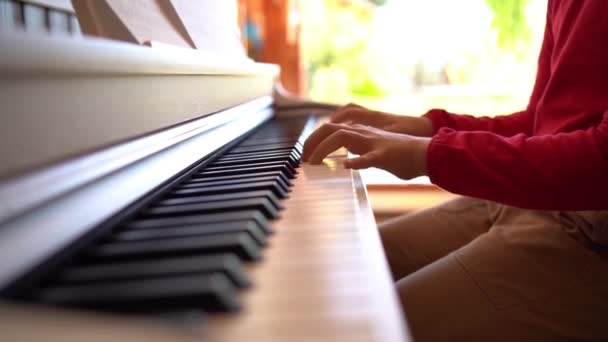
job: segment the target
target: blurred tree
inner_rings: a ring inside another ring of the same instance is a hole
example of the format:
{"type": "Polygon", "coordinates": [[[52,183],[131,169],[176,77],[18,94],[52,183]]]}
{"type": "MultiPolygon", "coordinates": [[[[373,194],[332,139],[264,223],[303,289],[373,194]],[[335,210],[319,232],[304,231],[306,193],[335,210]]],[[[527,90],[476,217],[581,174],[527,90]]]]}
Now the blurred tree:
{"type": "Polygon", "coordinates": [[[381,6],[385,4],[388,1],[386,0],[369,0],[369,1],[377,6],[381,6]]]}
{"type": "Polygon", "coordinates": [[[302,42],[304,58],[307,62],[308,75],[312,78],[308,83],[313,87],[311,95],[317,99],[335,101],[349,100],[353,96],[368,96],[372,97],[384,95],[380,81],[368,70],[373,61],[373,54],[369,50],[369,42],[371,34],[372,21],[376,4],[382,4],[387,0],[367,1],[322,0],[323,9],[314,11],[304,18],[307,22],[307,30],[302,42]],[[335,86],[324,86],[320,83],[332,84],[335,86]]]}
{"type": "MultiPolygon", "coordinates": [[[[302,23],[305,28],[302,32],[302,51],[308,74],[309,95],[318,100],[342,103],[350,101],[374,100],[402,91],[413,83],[433,85],[449,82],[464,84],[510,80],[518,75],[517,70],[522,69],[525,74],[532,74],[518,66],[536,58],[535,38],[538,34],[529,25],[526,12],[530,4],[539,3],[540,0],[480,0],[472,2],[477,8],[489,9],[492,15],[489,34],[470,50],[466,46],[457,54],[448,56],[434,53],[422,56],[423,60],[406,62],[388,58],[379,40],[377,9],[389,0],[302,0],[302,23]],[[440,68],[447,68],[448,76],[438,72],[437,61],[444,63],[440,68]]],[[[427,45],[437,44],[432,37],[437,36],[428,29],[408,33],[428,39],[427,45]]],[[[454,0],[436,0],[435,4],[447,3],[454,0]]],[[[453,13],[454,17],[465,15],[453,13]]],[[[398,3],[405,0],[391,0],[398,3]]],[[[408,0],[415,4],[418,0],[408,0]]]]}
{"type": "Polygon", "coordinates": [[[522,58],[530,47],[532,32],[527,20],[525,12],[530,0],[486,0],[488,7],[492,10],[494,17],[491,24],[493,28],[497,30],[497,43],[498,47],[504,50],[513,52],[515,56],[522,58]]]}

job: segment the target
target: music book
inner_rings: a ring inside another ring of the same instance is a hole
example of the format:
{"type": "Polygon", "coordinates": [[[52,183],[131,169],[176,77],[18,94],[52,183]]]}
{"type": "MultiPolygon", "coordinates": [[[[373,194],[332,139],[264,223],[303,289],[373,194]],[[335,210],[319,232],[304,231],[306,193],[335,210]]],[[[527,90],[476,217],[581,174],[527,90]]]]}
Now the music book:
{"type": "Polygon", "coordinates": [[[151,42],[159,42],[165,44],[202,50],[212,51],[216,54],[234,57],[246,55],[240,39],[240,32],[238,26],[238,10],[236,1],[223,0],[77,0],[72,0],[83,34],[154,46],[151,42]]]}

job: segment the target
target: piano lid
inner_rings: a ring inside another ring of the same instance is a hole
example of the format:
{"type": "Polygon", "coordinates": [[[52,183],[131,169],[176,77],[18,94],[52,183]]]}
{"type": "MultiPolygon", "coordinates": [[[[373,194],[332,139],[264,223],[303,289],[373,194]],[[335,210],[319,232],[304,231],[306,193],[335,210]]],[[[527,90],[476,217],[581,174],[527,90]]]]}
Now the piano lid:
{"type": "Polygon", "coordinates": [[[216,54],[232,58],[247,58],[245,51],[241,43],[240,32],[237,21],[238,11],[236,0],[209,1],[171,0],[72,0],[83,32],[89,35],[131,42],[138,44],[144,44],[148,41],[157,41],[178,46],[194,48],[205,51],[211,51],[216,54]]]}
{"type": "Polygon", "coordinates": [[[222,110],[272,93],[273,84],[279,70],[276,65],[255,63],[245,59],[230,59],[217,56],[212,53],[174,47],[147,47],[121,42],[90,38],[80,39],[65,37],[2,32],[0,37],[0,157],[3,161],[0,165],[0,179],[16,175],[40,166],[123,141],[222,110]]]}
{"type": "Polygon", "coordinates": [[[90,37],[84,38],[77,38],[30,34],[19,32],[0,32],[0,77],[48,74],[58,74],[71,75],[78,74],[117,75],[222,75],[244,76],[249,75],[275,77],[280,69],[275,64],[258,63],[242,58],[230,58],[207,51],[189,49],[156,42],[152,42],[152,48],[128,43],[90,37]]]}
{"type": "Polygon", "coordinates": [[[271,94],[279,69],[276,65],[252,62],[245,54],[238,34],[236,1],[203,1],[192,4],[179,0],[165,1],[75,0],[74,4],[83,32],[114,40],[90,37],[78,38],[64,36],[0,31],[0,157],[4,161],[0,166],[0,180],[8,178],[60,160],[77,156],[187,121],[214,113],[271,94]],[[143,42],[152,47],[140,46],[143,42]],[[184,46],[200,48],[195,50],[184,46]]]}

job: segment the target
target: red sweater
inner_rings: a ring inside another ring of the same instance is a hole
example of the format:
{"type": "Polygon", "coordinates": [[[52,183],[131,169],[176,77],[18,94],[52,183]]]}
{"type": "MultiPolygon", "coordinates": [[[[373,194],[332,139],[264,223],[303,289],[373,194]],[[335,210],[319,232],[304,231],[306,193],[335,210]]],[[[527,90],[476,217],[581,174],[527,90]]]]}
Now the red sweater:
{"type": "Polygon", "coordinates": [[[535,85],[526,110],[505,116],[476,118],[468,115],[458,115],[435,109],[424,115],[433,122],[435,134],[430,143],[427,156],[428,173],[433,183],[454,193],[486,199],[522,208],[552,210],[593,210],[608,209],[608,0],[549,0],[546,28],[539,61],[535,85]]]}

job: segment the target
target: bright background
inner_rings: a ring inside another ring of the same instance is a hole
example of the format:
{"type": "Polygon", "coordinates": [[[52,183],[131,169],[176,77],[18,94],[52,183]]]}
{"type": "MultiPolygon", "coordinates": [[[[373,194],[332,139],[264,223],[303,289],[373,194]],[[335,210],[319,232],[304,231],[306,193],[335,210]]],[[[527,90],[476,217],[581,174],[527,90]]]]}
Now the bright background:
{"type": "MultiPolygon", "coordinates": [[[[301,47],[306,76],[306,94],[316,100],[341,104],[353,102],[376,109],[406,115],[421,115],[431,108],[443,108],[453,112],[480,115],[508,114],[522,109],[526,106],[534,80],[537,58],[543,34],[547,0],[358,0],[307,0],[299,2],[299,11],[289,20],[301,22],[301,47]]],[[[367,184],[401,183],[401,180],[376,170],[363,173],[367,184]]],[[[413,181],[426,183],[426,178],[413,181]]]]}

